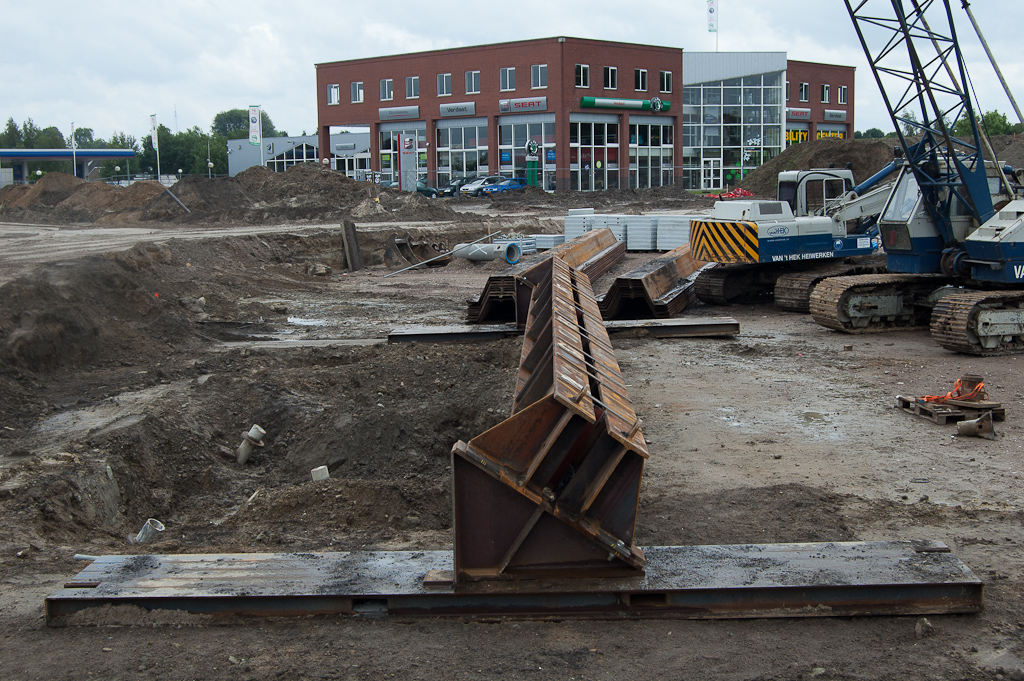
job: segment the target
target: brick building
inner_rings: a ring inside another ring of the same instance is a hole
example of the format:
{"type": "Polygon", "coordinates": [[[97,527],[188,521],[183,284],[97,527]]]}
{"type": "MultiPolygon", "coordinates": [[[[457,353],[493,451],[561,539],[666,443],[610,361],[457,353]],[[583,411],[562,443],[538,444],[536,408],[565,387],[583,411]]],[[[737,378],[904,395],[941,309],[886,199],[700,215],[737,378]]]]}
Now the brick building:
{"type": "Polygon", "coordinates": [[[440,185],[455,177],[479,174],[527,177],[531,183],[549,190],[596,190],[621,187],[640,188],[674,184],[693,189],[716,190],[733,184],[794,141],[821,136],[852,136],[853,127],[853,68],[787,60],[786,53],[683,53],[682,49],[565,37],[549,38],[317,64],[317,89],[319,158],[331,158],[327,142],[332,128],[366,126],[370,133],[370,166],[379,180],[397,180],[399,164],[430,184],[440,185]]]}
{"type": "Polygon", "coordinates": [[[825,137],[852,138],[854,131],[854,84],[855,68],[851,67],[789,60],[785,92],[786,108],[786,137],[787,145],[825,137]]]}
{"type": "MultiPolygon", "coordinates": [[[[400,136],[415,134],[419,151],[418,174],[432,184],[467,174],[495,174],[530,177],[531,182],[546,189],[589,190],[630,186],[643,187],[673,184],[677,155],[675,137],[682,58],[681,49],[561,37],[317,64],[318,131],[320,140],[329,140],[330,127],[369,126],[371,142],[371,165],[384,181],[396,178],[400,136]]],[[[320,148],[322,158],[330,149],[320,148]]]]}

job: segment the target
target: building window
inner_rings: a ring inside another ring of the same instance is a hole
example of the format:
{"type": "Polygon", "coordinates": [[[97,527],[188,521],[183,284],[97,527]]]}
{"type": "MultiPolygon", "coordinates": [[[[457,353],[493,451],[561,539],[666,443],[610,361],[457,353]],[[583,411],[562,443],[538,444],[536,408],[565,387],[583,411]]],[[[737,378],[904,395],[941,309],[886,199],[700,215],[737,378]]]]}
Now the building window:
{"type": "Polygon", "coordinates": [[[785,83],[785,100],[786,102],[790,101],[790,81],[787,80],[785,83]]]}
{"type": "Polygon", "coordinates": [[[803,82],[799,84],[799,102],[809,102],[809,83],[803,82]]]}
{"type": "Polygon", "coordinates": [[[450,73],[437,74],[437,92],[438,96],[450,96],[452,93],[452,81],[450,73]]]}
{"type": "Polygon", "coordinates": [[[589,65],[581,64],[576,64],[575,69],[576,87],[581,88],[589,88],[589,65]]]}
{"type": "Polygon", "coordinates": [[[629,129],[630,140],[629,161],[629,188],[644,188],[672,185],[674,180],[673,145],[674,127],[670,125],[644,125],[630,124],[629,129]]]}
{"type": "Polygon", "coordinates": [[[837,99],[838,104],[845,105],[848,103],[847,98],[847,86],[838,86],[837,99]]]}
{"type": "Polygon", "coordinates": [[[406,77],[406,99],[419,98],[419,76],[412,76],[410,77],[406,77]]]}
{"type": "Polygon", "coordinates": [[[672,71],[660,71],[660,93],[672,93],[672,71]]]}
{"type": "Polygon", "coordinates": [[[620,158],[619,153],[619,124],[613,123],[570,122],[569,147],[570,188],[579,191],[592,191],[619,187],[620,158]]]}
{"type": "Polygon", "coordinates": [[[436,129],[436,162],[438,185],[446,183],[452,179],[473,175],[489,175],[491,170],[488,155],[488,130],[486,125],[440,128],[436,129]]]}
{"type": "Polygon", "coordinates": [[[543,189],[554,190],[556,173],[555,154],[555,122],[538,122],[522,123],[518,122],[513,124],[503,123],[497,127],[499,157],[491,169],[492,174],[499,174],[505,177],[526,177],[543,189]],[[531,140],[537,144],[537,165],[531,170],[526,147],[531,140]]]}
{"type": "Polygon", "coordinates": [[[635,76],[634,80],[635,84],[635,91],[646,92],[648,88],[648,73],[646,69],[635,69],[635,76]]]}
{"type": "Polygon", "coordinates": [[[516,89],[515,76],[515,67],[506,67],[500,69],[500,91],[513,91],[516,89]]]}
{"type": "Polygon", "coordinates": [[[340,86],[337,84],[331,84],[327,86],[327,105],[338,105],[340,102],[340,86]]]}
{"type": "Polygon", "coordinates": [[[351,103],[362,103],[364,100],[364,93],[363,82],[359,81],[357,82],[351,82],[350,89],[350,97],[351,103]]]}
{"type": "Polygon", "coordinates": [[[467,71],[465,74],[466,94],[479,94],[481,86],[480,71],[467,71]]]}
{"type": "Polygon", "coordinates": [[[821,103],[830,103],[830,85],[826,84],[822,84],[821,89],[821,103]]]}
{"type": "Polygon", "coordinates": [[[392,79],[380,79],[380,101],[389,101],[393,99],[393,83],[392,79]]]}
{"type": "Polygon", "coordinates": [[[315,146],[306,144],[301,144],[266,160],[266,166],[276,172],[283,172],[292,166],[301,163],[318,161],[318,150],[315,146]]]}
{"type": "Polygon", "coordinates": [[[604,69],[604,89],[617,89],[617,67],[610,67],[606,66],[604,69]]]}
{"type": "Polygon", "coordinates": [[[531,66],[531,88],[547,88],[547,64],[540,64],[531,66]]]}

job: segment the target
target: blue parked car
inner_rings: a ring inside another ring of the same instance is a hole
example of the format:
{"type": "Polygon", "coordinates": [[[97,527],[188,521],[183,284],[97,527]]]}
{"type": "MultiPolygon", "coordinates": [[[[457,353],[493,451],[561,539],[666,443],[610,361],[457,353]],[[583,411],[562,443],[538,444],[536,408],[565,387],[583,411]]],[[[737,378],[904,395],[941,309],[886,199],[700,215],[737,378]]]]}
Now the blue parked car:
{"type": "Polygon", "coordinates": [[[492,185],[483,187],[482,191],[485,195],[489,195],[521,189],[529,185],[525,178],[511,178],[492,185]]]}

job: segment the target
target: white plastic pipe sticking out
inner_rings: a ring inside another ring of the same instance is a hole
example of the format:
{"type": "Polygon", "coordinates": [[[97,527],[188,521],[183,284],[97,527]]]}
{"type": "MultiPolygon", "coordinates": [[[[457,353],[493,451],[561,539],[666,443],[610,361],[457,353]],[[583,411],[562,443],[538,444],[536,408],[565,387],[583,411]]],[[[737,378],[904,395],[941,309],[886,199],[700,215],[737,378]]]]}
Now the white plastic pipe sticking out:
{"type": "Polygon", "coordinates": [[[489,261],[503,258],[510,264],[516,264],[519,260],[521,253],[519,246],[513,242],[499,244],[457,244],[451,252],[454,257],[461,257],[473,261],[489,261]]]}
{"type": "Polygon", "coordinates": [[[243,433],[243,440],[236,451],[236,459],[238,463],[244,465],[251,455],[255,447],[261,447],[264,445],[263,440],[267,432],[258,425],[254,424],[247,433],[243,433]]]}
{"type": "Polygon", "coordinates": [[[161,522],[153,518],[149,518],[135,537],[135,543],[140,544],[150,543],[155,537],[157,533],[164,531],[165,527],[161,522]]]}

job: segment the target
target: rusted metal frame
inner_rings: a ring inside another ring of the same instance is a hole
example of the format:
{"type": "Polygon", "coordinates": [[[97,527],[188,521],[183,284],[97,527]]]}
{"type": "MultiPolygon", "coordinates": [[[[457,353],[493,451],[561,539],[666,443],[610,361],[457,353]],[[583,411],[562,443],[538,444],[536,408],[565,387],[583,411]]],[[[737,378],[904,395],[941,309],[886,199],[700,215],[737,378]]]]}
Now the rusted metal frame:
{"type": "MultiPolygon", "coordinates": [[[[513,402],[513,415],[550,392],[552,388],[552,380],[553,350],[552,345],[546,347],[538,346],[538,350],[543,350],[539,355],[534,371],[524,378],[517,379],[517,386],[513,402]]],[[[523,369],[519,369],[521,374],[523,369]]]]}
{"type": "MultiPolygon", "coordinates": [[[[594,410],[589,396],[581,389],[590,383],[585,373],[576,366],[565,361],[561,355],[553,353],[554,380],[553,389],[555,396],[567,406],[592,421],[594,417],[594,410]],[[568,392],[565,388],[564,377],[572,377],[574,390],[568,392]]],[[[578,350],[583,351],[583,340],[575,326],[570,327],[565,310],[567,303],[564,292],[552,286],[552,323],[553,331],[563,337],[564,343],[578,350]]],[[[565,265],[555,258],[552,262],[557,265],[565,265]]]]}
{"type": "Polygon", "coordinates": [[[573,416],[573,411],[566,410],[558,422],[545,439],[532,458],[526,470],[520,479],[518,484],[523,485],[533,476],[540,464],[546,457],[557,440],[573,416]]]}
{"type": "Polygon", "coordinates": [[[531,294],[532,303],[525,333],[513,405],[513,413],[547,393],[553,380],[552,327],[550,320],[552,313],[552,302],[550,286],[537,285],[531,294]]]}
{"type": "MultiPolygon", "coordinates": [[[[607,395],[602,389],[600,396],[592,398],[622,422],[618,423],[610,422],[610,426],[627,440],[636,440],[632,445],[646,454],[646,445],[640,432],[640,421],[626,396],[608,388],[607,395]]],[[[618,375],[622,386],[621,375],[613,352],[606,350],[610,345],[603,322],[590,316],[589,320],[585,315],[583,329],[580,334],[587,338],[597,360],[594,364],[602,366],[618,375]]],[[[582,276],[582,280],[572,280],[572,287],[579,292],[578,298],[581,303],[596,310],[596,302],[589,291],[589,281],[577,272],[570,272],[562,274],[570,279],[582,276]]]]}
{"type": "Polygon", "coordinates": [[[464,452],[466,461],[479,467],[492,475],[509,484],[509,487],[548,513],[580,531],[583,535],[599,543],[606,549],[634,567],[642,567],[643,553],[634,551],[619,538],[609,533],[598,523],[590,519],[567,511],[544,497],[543,491],[538,492],[528,485],[518,485],[514,484],[516,478],[508,474],[507,470],[468,443],[464,452]]]}
{"type": "Polygon", "coordinates": [[[616,449],[616,453],[606,461],[597,479],[592,482],[588,487],[584,495],[581,512],[586,513],[602,490],[614,471],[622,460],[627,451],[626,447],[620,443],[616,449]]]}
{"type": "Polygon", "coordinates": [[[526,523],[498,565],[497,572],[501,572],[506,569],[513,558],[544,512],[542,507],[538,506],[526,523]]]}
{"type": "MultiPolygon", "coordinates": [[[[626,423],[630,424],[630,430],[619,428],[620,432],[626,434],[627,438],[632,438],[636,431],[633,429],[638,427],[639,420],[636,416],[634,411],[630,408],[623,410],[619,403],[615,402],[610,399],[606,401],[602,398],[605,393],[601,392],[602,397],[595,395],[591,392],[590,397],[591,401],[600,406],[606,411],[612,413],[626,423]]],[[[623,395],[608,388],[607,392],[610,396],[622,399],[623,395]]],[[[588,371],[588,375],[596,380],[600,381],[601,375],[597,373],[588,371]]],[[[574,385],[580,389],[576,396],[582,395],[585,391],[586,387],[579,384],[574,385]]]]}
{"type": "MultiPolygon", "coordinates": [[[[626,385],[620,374],[606,370],[601,370],[595,367],[594,372],[588,372],[591,377],[603,382],[610,382],[621,388],[625,388],[626,385]]],[[[556,343],[559,350],[571,351],[569,356],[574,357],[577,352],[581,357],[576,359],[589,360],[594,363],[599,359],[592,353],[569,347],[560,343],[556,343]]],[[[591,366],[589,361],[586,366],[591,366]]]]}

